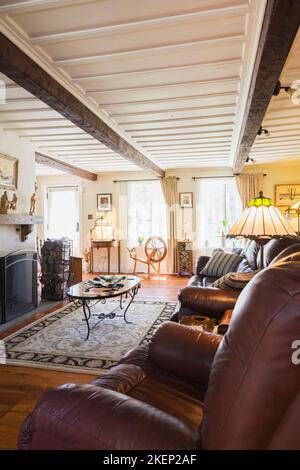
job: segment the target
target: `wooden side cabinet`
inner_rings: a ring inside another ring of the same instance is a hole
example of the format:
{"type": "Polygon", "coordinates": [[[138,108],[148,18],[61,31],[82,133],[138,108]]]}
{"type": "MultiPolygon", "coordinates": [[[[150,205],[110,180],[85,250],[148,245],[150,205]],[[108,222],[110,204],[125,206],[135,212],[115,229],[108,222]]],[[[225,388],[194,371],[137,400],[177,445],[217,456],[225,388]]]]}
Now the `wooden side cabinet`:
{"type": "Polygon", "coordinates": [[[189,276],[193,274],[193,265],[192,246],[192,242],[190,241],[177,241],[176,251],[177,253],[177,271],[179,276],[189,276]]]}
{"type": "Polygon", "coordinates": [[[70,278],[68,283],[68,287],[79,283],[82,282],[82,258],[80,257],[72,257],[74,256],[70,257],[70,278]]]}

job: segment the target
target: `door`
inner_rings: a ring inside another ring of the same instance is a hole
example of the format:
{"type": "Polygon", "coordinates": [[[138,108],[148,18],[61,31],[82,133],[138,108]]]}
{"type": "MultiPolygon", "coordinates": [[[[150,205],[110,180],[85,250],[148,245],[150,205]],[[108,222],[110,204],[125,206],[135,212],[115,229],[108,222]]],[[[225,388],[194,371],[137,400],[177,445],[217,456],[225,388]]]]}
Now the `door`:
{"type": "Polygon", "coordinates": [[[80,256],[80,221],[79,198],[79,188],[76,186],[63,186],[61,187],[48,187],[46,191],[45,232],[46,238],[54,238],[56,239],[64,237],[71,239],[73,242],[73,256],[80,256]]]}

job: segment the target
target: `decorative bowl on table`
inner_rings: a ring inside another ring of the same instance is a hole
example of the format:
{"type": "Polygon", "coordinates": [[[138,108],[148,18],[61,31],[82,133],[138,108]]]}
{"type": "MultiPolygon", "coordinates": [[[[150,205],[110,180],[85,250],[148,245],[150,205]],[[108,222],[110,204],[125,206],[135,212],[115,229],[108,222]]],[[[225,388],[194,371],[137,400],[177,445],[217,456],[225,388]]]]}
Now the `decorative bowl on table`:
{"type": "Polygon", "coordinates": [[[96,277],[91,280],[88,281],[89,284],[95,287],[112,288],[116,288],[123,287],[124,283],[121,282],[126,279],[126,276],[106,275],[102,275],[96,277]]]}

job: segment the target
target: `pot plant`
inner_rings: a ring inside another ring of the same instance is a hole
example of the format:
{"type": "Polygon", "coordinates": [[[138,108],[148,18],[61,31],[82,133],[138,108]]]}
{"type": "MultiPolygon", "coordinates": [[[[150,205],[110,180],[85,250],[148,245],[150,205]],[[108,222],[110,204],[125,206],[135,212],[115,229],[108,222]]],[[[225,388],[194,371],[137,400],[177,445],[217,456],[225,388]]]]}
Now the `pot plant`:
{"type": "Polygon", "coordinates": [[[139,246],[142,246],[144,239],[144,237],[143,236],[139,236],[137,239],[139,246]]]}

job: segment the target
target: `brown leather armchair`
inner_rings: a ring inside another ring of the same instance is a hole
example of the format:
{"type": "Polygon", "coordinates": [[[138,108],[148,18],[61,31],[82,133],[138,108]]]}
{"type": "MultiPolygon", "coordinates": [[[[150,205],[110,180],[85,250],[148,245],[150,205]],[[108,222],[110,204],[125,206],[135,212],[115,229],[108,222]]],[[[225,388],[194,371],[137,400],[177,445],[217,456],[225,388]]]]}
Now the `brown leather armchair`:
{"type": "Polygon", "coordinates": [[[149,346],[134,349],[118,365],[89,385],[68,385],[45,392],[37,404],[35,409],[22,426],[19,442],[19,449],[90,449],[125,450],[150,449],[154,450],[199,449],[300,449],[300,366],[292,362],[293,342],[300,337],[300,250],[280,260],[258,274],[245,288],[237,300],[228,332],[222,337],[170,322],[163,324],[156,332],[149,346]]]}

